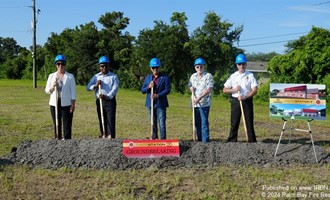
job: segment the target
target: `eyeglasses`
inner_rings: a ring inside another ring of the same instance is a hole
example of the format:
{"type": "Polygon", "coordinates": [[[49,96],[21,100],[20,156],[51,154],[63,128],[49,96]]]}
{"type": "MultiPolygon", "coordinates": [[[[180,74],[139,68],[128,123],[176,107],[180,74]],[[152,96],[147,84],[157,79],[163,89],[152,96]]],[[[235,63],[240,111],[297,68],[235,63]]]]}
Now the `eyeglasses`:
{"type": "Polygon", "coordinates": [[[244,66],[247,64],[245,63],[237,63],[238,66],[242,66],[240,65],[244,66]]]}
{"type": "Polygon", "coordinates": [[[196,65],[195,68],[203,68],[205,66],[201,65],[196,65]]]}
{"type": "Polygon", "coordinates": [[[103,64],[104,65],[100,65],[101,68],[105,68],[107,66],[103,64]]]}
{"type": "Polygon", "coordinates": [[[152,70],[158,69],[158,67],[151,67],[152,70]]]}
{"type": "Polygon", "coordinates": [[[65,63],[57,62],[56,65],[58,66],[62,66],[60,65],[65,66],[65,63]]]}

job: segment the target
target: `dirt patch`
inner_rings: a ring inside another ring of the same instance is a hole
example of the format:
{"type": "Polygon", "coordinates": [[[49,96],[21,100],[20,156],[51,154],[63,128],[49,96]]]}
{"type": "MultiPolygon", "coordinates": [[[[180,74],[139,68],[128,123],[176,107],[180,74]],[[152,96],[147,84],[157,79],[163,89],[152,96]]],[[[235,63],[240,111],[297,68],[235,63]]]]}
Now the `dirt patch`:
{"type": "MultiPolygon", "coordinates": [[[[316,163],[313,149],[310,144],[300,144],[296,143],[286,144],[280,144],[276,158],[274,155],[277,143],[264,143],[266,142],[250,143],[241,142],[235,143],[226,143],[217,141],[213,141],[209,143],[204,143],[189,141],[180,141],[180,157],[142,158],[128,158],[123,155],[122,144],[122,139],[109,140],[99,139],[82,139],[80,140],[68,140],[62,141],[52,140],[24,141],[8,155],[0,159],[0,164],[23,164],[31,167],[55,169],[63,167],[74,168],[113,169],[123,170],[128,169],[138,169],[154,167],[159,168],[205,167],[211,167],[220,165],[253,166],[269,167],[273,166],[302,165],[311,165],[316,163]]],[[[315,147],[318,163],[322,165],[330,162],[330,154],[321,147],[316,145],[315,147]]]]}

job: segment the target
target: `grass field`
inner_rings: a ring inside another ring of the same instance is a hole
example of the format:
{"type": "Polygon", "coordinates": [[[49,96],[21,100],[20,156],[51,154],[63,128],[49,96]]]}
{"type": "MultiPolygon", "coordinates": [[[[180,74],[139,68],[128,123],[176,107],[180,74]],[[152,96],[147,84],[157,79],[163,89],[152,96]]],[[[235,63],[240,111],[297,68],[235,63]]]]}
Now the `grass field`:
{"type": "MultiPolygon", "coordinates": [[[[316,190],[322,186],[330,186],[329,174],[330,165],[324,166],[314,165],[312,166],[281,168],[267,168],[224,166],[211,168],[167,169],[153,169],[118,171],[105,170],[65,169],[54,170],[40,169],[31,169],[25,166],[0,166],[0,199],[262,199],[264,194],[270,199],[278,197],[299,197],[296,195],[330,195],[330,188],[326,191],[316,190]]],[[[49,96],[44,93],[45,82],[38,82],[38,89],[33,89],[32,81],[20,80],[0,80],[0,156],[8,154],[14,146],[25,140],[53,139],[53,128],[48,104],[49,96]]],[[[144,106],[145,96],[138,91],[132,91],[120,89],[117,98],[117,138],[144,138],[150,135],[147,111],[144,106]]],[[[167,112],[167,139],[191,140],[192,136],[191,111],[189,104],[190,99],[189,95],[169,94],[169,100],[170,106],[167,112]]],[[[96,138],[99,133],[93,92],[87,92],[83,86],[77,86],[77,93],[78,97],[73,122],[73,138],[96,138]]],[[[268,103],[255,102],[255,127],[258,141],[277,142],[283,125],[283,120],[269,119],[268,103]]],[[[230,105],[228,100],[220,98],[214,98],[210,113],[210,139],[222,142],[226,140],[229,130],[230,105]]],[[[330,132],[329,118],[323,121],[313,121],[311,125],[315,142],[329,150],[330,132]]],[[[292,141],[304,143],[309,141],[309,135],[294,132],[291,136],[292,141]]],[[[307,129],[306,122],[296,120],[293,125],[297,128],[307,129]]],[[[239,136],[240,141],[246,141],[244,131],[241,125],[239,136]]],[[[289,139],[286,134],[284,139],[289,139]]]]}

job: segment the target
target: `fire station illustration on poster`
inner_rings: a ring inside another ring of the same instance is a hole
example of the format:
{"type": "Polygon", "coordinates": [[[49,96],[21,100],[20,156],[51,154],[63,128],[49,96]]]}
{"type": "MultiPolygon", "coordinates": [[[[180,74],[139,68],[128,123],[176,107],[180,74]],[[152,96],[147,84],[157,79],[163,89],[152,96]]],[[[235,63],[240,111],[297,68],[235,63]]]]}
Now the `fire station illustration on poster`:
{"type": "Polygon", "coordinates": [[[326,120],[326,86],[321,84],[294,84],[274,83],[270,83],[270,89],[269,112],[271,118],[292,118],[304,120],[308,119],[321,120],[326,120]]]}

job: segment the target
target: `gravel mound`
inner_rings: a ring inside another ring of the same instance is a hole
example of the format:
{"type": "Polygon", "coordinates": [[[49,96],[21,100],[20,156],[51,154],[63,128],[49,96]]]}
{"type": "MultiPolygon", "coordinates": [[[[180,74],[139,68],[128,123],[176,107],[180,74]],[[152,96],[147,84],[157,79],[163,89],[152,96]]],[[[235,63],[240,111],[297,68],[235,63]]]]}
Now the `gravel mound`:
{"type": "MultiPolygon", "coordinates": [[[[157,168],[173,168],[196,167],[212,167],[221,165],[250,166],[255,166],[266,167],[296,165],[300,166],[316,164],[314,153],[312,146],[308,144],[300,144],[296,143],[286,144],[280,144],[276,158],[274,155],[277,143],[244,143],[246,142],[228,143],[214,141],[205,144],[200,142],[186,141],[180,141],[180,157],[142,158],[128,158],[123,155],[122,143],[122,139],[107,140],[103,139],[88,139],[74,140],[76,139],[63,141],[51,140],[25,141],[13,149],[11,153],[0,159],[0,165],[11,164],[19,165],[23,164],[31,167],[55,169],[63,167],[74,168],[109,169],[123,170],[128,169],[157,168]]],[[[315,146],[318,163],[322,165],[330,162],[330,154],[325,151],[321,146],[315,146]]]]}

